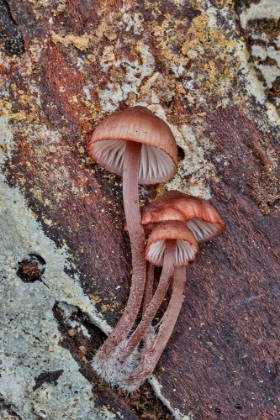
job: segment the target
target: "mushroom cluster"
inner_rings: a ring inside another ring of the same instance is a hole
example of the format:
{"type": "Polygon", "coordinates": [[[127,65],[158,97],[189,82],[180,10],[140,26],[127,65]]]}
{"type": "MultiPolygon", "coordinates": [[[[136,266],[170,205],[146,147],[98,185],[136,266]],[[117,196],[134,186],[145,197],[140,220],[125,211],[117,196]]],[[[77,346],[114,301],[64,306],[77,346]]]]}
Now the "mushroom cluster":
{"type": "Polygon", "coordinates": [[[136,390],[153,371],[171,335],[182,305],[186,280],[186,266],[194,262],[199,252],[198,242],[213,239],[225,229],[225,225],[216,210],[205,200],[176,191],[170,191],[140,210],[138,190],[138,184],[154,184],[167,181],[173,177],[177,168],[177,148],[175,139],[168,125],[145,107],[137,106],[125,110],[116,112],[103,120],[97,127],[87,148],[88,154],[100,165],[123,178],[123,194],[124,208],[132,255],[132,276],[129,297],[122,316],[110,335],[95,355],[92,364],[95,369],[102,377],[113,385],[117,385],[130,392],[136,390]],[[172,290],[168,306],[158,325],[153,325],[155,317],[171,284],[172,290]],[[156,288],[154,282],[154,266],[162,266],[161,276],[156,288]],[[141,320],[136,322],[141,312],[141,320]]]}

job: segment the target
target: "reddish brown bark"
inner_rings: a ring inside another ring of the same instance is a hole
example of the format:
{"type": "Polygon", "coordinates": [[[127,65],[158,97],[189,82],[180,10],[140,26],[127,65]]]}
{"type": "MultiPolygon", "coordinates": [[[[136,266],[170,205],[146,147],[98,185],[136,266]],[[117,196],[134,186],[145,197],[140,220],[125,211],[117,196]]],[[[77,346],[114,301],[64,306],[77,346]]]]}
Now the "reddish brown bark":
{"type": "MultiPolygon", "coordinates": [[[[252,100],[241,96],[239,103],[215,109],[219,99],[214,95],[207,108],[192,107],[184,95],[178,91],[170,100],[159,99],[170,121],[189,123],[197,133],[203,120],[206,136],[213,146],[205,158],[215,166],[216,174],[205,181],[212,187],[213,203],[227,224],[227,229],[222,236],[201,246],[201,253],[196,263],[187,269],[187,285],[185,301],[172,337],[156,369],[156,374],[163,387],[162,391],[174,407],[185,413],[191,412],[195,419],[276,419],[280,410],[279,320],[279,248],[280,244],[279,227],[279,158],[278,131],[267,123],[265,111],[252,100]]],[[[4,168],[10,185],[20,187],[30,207],[41,222],[47,235],[60,246],[66,243],[72,256],[70,271],[79,275],[84,290],[93,300],[112,326],[116,324],[129,294],[130,258],[128,235],[123,231],[124,221],[122,202],[121,180],[96,166],[84,153],[95,124],[100,120],[102,109],[97,91],[104,89],[110,77],[97,63],[105,48],[116,41],[108,29],[99,39],[91,38],[91,58],[76,46],[52,42],[49,31],[66,34],[70,32],[78,36],[92,32],[100,23],[101,4],[106,5],[102,18],[106,23],[112,9],[120,6],[122,2],[94,2],[90,0],[68,1],[63,13],[57,12],[58,2],[53,2],[53,7],[35,9],[34,3],[9,0],[7,4],[24,44],[13,48],[20,60],[11,62],[9,74],[0,66],[0,72],[9,82],[9,99],[12,103],[17,144],[10,161],[4,168]],[[42,124],[50,130],[55,128],[59,135],[56,140],[48,138],[46,129],[39,135],[42,124]],[[23,69],[28,67],[23,57],[28,57],[32,62],[32,72],[23,77],[23,69]],[[36,101],[38,94],[30,92],[32,78],[38,86],[41,102],[36,101]],[[86,101],[81,93],[88,82],[92,101],[86,101]],[[38,56],[29,49],[35,42],[42,47],[38,56]],[[17,119],[22,111],[25,117],[23,121],[17,119]]],[[[134,13],[139,9],[143,13],[148,45],[156,58],[158,71],[168,77],[167,61],[158,47],[152,28],[155,23],[160,24],[165,14],[170,13],[174,19],[184,17],[185,23],[182,33],[186,35],[192,20],[201,13],[189,1],[181,12],[173,3],[156,1],[153,5],[139,1],[138,5],[131,2],[134,13]]],[[[119,28],[116,34],[121,46],[114,44],[116,57],[122,48],[131,60],[138,56],[134,46],[142,36],[119,28]]],[[[155,188],[141,189],[142,202],[156,195],[155,188]]],[[[120,102],[119,109],[128,105],[120,102]]],[[[89,380],[94,380],[92,374],[88,373],[89,380]]],[[[180,48],[174,44],[175,53],[180,48]]],[[[131,419],[137,418],[131,411],[131,419]]],[[[111,404],[118,407],[118,401],[111,404]]]]}

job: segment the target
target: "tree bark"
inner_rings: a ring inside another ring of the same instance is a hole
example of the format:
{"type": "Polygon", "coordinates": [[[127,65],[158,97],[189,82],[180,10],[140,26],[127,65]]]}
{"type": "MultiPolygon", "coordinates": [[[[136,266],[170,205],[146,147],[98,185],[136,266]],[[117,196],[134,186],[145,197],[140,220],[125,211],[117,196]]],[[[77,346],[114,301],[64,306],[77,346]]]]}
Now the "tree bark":
{"type": "MultiPolygon", "coordinates": [[[[162,394],[174,408],[194,419],[276,419],[280,410],[279,393],[279,341],[280,337],[279,292],[279,219],[279,76],[270,81],[253,44],[267,50],[265,66],[280,67],[275,48],[277,12],[255,19],[250,11],[255,3],[249,1],[213,0],[188,0],[184,2],[156,0],[104,0],[32,1],[8,0],[3,2],[0,73],[2,114],[10,123],[16,141],[3,170],[10,187],[18,187],[46,234],[58,247],[67,246],[70,257],[67,272],[78,277],[83,290],[112,327],[117,323],[128,296],[131,266],[128,236],[124,229],[121,180],[100,168],[86,155],[85,150],[95,126],[105,116],[116,110],[139,104],[147,106],[170,125],[177,141],[180,160],[178,174],[170,184],[140,189],[140,200],[143,205],[167,188],[189,190],[195,195],[210,198],[227,225],[226,231],[217,239],[201,245],[199,258],[187,271],[187,288],[182,310],[170,341],[154,372],[162,386],[162,394]],[[265,31],[267,40],[257,43],[252,35],[260,36],[265,31]],[[272,47],[275,51],[274,58],[268,57],[272,47]]],[[[112,394],[112,402],[121,400],[118,395],[112,394]]],[[[136,418],[131,410],[126,418],[136,418]]],[[[82,365],[85,372],[91,367],[82,365]]]]}

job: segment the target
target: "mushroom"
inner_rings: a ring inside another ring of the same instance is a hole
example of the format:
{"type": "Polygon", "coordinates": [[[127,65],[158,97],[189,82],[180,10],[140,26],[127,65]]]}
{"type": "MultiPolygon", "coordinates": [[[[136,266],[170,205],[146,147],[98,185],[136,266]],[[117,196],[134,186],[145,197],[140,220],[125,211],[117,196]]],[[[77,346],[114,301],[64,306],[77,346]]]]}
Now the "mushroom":
{"type": "MultiPolygon", "coordinates": [[[[176,224],[187,227],[192,231],[197,241],[204,241],[212,239],[221,233],[225,229],[225,225],[221,218],[213,206],[205,200],[175,191],[170,191],[142,209],[142,223],[148,231],[157,226],[152,232],[156,232],[157,227],[161,226],[165,223],[172,223],[176,224]]],[[[172,332],[182,305],[186,280],[186,268],[183,266],[175,266],[171,298],[167,309],[161,321],[158,333],[155,335],[152,331],[151,325],[149,326],[150,330],[146,329],[147,323],[143,320],[147,320],[149,308],[148,301],[154,302],[157,291],[152,299],[152,296],[150,287],[145,293],[146,301],[146,311],[138,328],[139,333],[136,338],[137,329],[130,339],[132,341],[133,335],[135,344],[140,335],[140,329],[142,323],[142,338],[144,345],[140,362],[136,368],[128,375],[124,379],[122,386],[131,392],[138,388],[153,371],[165,347],[172,332]]],[[[162,257],[162,245],[154,243],[151,249],[147,245],[146,257],[155,255],[159,261],[162,257]]],[[[148,258],[153,263],[159,263],[155,258],[148,258]]],[[[151,266],[150,269],[150,284],[152,282],[151,266]]],[[[151,241],[152,233],[148,241],[148,245],[151,241]]]]}
{"type": "MultiPolygon", "coordinates": [[[[132,392],[139,388],[148,377],[153,372],[160,357],[165,348],[168,341],[172,333],[180,312],[184,298],[185,287],[186,283],[186,269],[183,267],[175,267],[173,279],[171,300],[170,298],[168,307],[160,322],[159,329],[157,333],[150,334],[145,338],[146,342],[146,346],[138,366],[128,375],[122,381],[121,386],[129,392],[132,392]]],[[[152,329],[156,330],[157,326],[152,329]]]]}
{"type": "Polygon", "coordinates": [[[146,268],[144,253],[145,236],[141,222],[138,193],[138,182],[142,184],[152,184],[167,181],[175,174],[177,167],[177,149],[175,139],[168,125],[146,108],[141,106],[136,107],[116,112],[103,120],[97,127],[87,148],[87,152],[97,163],[113,173],[123,176],[123,195],[125,216],[131,245],[132,265],[133,272],[129,297],[124,312],[117,325],[99,351],[99,355],[95,357],[97,370],[102,372],[103,368],[98,369],[98,356],[105,359],[112,354],[118,345],[129,333],[133,326],[141,305],[145,286],[146,268]]]}
{"type": "MultiPolygon", "coordinates": [[[[168,191],[160,197],[150,204],[142,208],[142,224],[145,226],[146,234],[153,228],[154,224],[170,220],[176,220],[186,223],[186,225],[193,233],[197,241],[206,241],[212,239],[221,233],[225,229],[225,225],[221,218],[213,206],[208,201],[177,191],[168,191]]],[[[145,292],[145,301],[146,307],[152,295],[151,290],[153,280],[153,267],[149,262],[149,283],[148,280],[145,292]]]]}
{"type": "Polygon", "coordinates": [[[222,233],[225,229],[225,225],[215,208],[206,200],[176,191],[168,191],[153,202],[142,209],[142,225],[148,225],[152,223],[157,223],[169,220],[176,220],[184,222],[193,233],[198,242],[210,240],[222,233]]]}
{"type": "Polygon", "coordinates": [[[185,267],[194,262],[197,257],[198,251],[198,244],[194,236],[189,228],[184,223],[176,221],[167,221],[169,222],[160,223],[153,229],[148,239],[146,250],[146,259],[154,265],[162,266],[162,271],[159,283],[154,295],[146,308],[141,321],[135,330],[125,343],[119,358],[120,363],[125,363],[126,360],[149,330],[152,321],[166,294],[174,271],[174,267],[185,267]]]}

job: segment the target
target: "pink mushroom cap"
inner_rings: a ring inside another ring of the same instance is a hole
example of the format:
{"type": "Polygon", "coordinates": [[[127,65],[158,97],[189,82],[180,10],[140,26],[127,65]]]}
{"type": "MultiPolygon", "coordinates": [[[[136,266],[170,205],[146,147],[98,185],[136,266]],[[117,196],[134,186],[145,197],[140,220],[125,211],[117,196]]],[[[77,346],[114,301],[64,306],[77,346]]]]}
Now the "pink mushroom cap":
{"type": "Polygon", "coordinates": [[[146,249],[146,259],[153,264],[159,266],[163,266],[163,260],[166,240],[176,240],[176,246],[175,267],[184,266],[188,265],[194,262],[197,257],[199,249],[198,244],[191,230],[184,224],[178,221],[167,221],[156,225],[152,231],[148,239],[146,249]]]}
{"type": "Polygon", "coordinates": [[[168,191],[153,202],[142,209],[142,224],[145,225],[164,222],[170,220],[185,222],[188,227],[193,233],[197,241],[207,241],[212,239],[222,233],[226,228],[225,224],[216,210],[208,201],[200,198],[191,196],[178,191],[168,191]]]}
{"type": "Polygon", "coordinates": [[[91,140],[87,148],[87,153],[101,166],[112,172],[121,176],[123,171],[124,154],[127,141],[142,143],[139,173],[139,183],[144,184],[150,184],[164,182],[168,180],[174,176],[177,169],[177,148],[175,139],[168,125],[161,119],[155,115],[147,108],[140,106],[135,107],[116,112],[107,117],[96,127],[91,140]]]}

